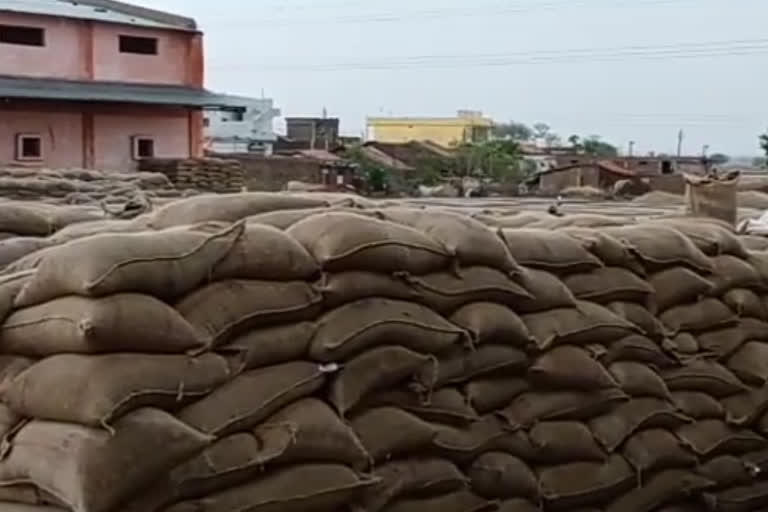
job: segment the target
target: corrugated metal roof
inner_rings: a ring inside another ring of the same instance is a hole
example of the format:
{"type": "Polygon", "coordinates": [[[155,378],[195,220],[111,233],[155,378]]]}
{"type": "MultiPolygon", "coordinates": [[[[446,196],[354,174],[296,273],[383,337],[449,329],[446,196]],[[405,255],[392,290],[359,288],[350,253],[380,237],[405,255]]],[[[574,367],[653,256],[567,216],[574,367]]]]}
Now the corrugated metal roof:
{"type": "Polygon", "coordinates": [[[193,19],[174,15],[113,0],[0,0],[0,11],[64,17],[130,25],[152,28],[158,28],[195,31],[197,27],[193,19]]]}
{"type": "Polygon", "coordinates": [[[89,82],[0,76],[0,99],[28,99],[85,102],[98,102],[167,105],[195,107],[236,107],[238,98],[225,95],[216,94],[206,90],[179,86],[132,84],[113,82],[89,82]]]}

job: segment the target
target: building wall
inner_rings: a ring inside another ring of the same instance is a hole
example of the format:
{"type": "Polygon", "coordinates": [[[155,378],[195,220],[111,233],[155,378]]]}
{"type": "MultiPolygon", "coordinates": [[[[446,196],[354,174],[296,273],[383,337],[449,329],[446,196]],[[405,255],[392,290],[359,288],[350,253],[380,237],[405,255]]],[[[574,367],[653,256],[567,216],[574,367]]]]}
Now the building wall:
{"type": "Polygon", "coordinates": [[[369,139],[379,142],[396,143],[406,143],[412,141],[431,141],[445,147],[449,147],[465,140],[466,125],[449,123],[443,124],[411,124],[407,123],[397,124],[392,123],[380,124],[373,123],[369,125],[369,139]]]}
{"type": "Polygon", "coordinates": [[[43,28],[45,32],[45,46],[41,47],[5,44],[0,44],[0,75],[8,75],[79,80],[117,81],[202,87],[204,78],[202,38],[200,34],[173,30],[149,29],[65,18],[0,12],[0,24],[17,25],[43,28]],[[119,35],[154,37],[158,39],[158,55],[138,55],[119,52],[119,35]]]}
{"type": "Polygon", "coordinates": [[[0,109],[0,165],[13,163],[16,156],[16,135],[22,133],[37,133],[41,135],[45,159],[41,162],[24,162],[24,165],[41,165],[47,167],[81,167],[83,160],[83,131],[82,114],[74,112],[46,112],[24,111],[11,111],[0,109]]]}
{"type": "Polygon", "coordinates": [[[560,192],[566,188],[588,186],[599,187],[600,174],[598,170],[592,167],[584,166],[586,167],[577,167],[557,172],[552,172],[541,176],[540,181],[540,191],[549,194],[555,194],[560,192]]]}

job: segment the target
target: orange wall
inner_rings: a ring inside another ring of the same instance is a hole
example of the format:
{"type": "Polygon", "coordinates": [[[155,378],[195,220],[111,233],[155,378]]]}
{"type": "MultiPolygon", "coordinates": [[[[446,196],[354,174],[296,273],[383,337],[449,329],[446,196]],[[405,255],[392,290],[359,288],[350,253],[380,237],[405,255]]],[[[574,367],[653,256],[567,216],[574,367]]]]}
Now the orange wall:
{"type": "Polygon", "coordinates": [[[0,111],[0,165],[14,162],[16,135],[20,133],[38,133],[42,135],[45,155],[44,165],[51,167],[80,167],[82,163],[82,115],[74,112],[42,112],[20,111],[0,111]]]}
{"type": "Polygon", "coordinates": [[[203,87],[203,55],[202,38],[200,34],[180,31],[149,29],[113,24],[44,16],[9,13],[0,13],[0,24],[22,25],[44,28],[46,32],[46,47],[40,47],[0,44],[0,75],[13,75],[72,79],[166,84],[203,87]],[[158,38],[159,55],[141,55],[119,53],[119,38],[120,34],[158,38]]]}

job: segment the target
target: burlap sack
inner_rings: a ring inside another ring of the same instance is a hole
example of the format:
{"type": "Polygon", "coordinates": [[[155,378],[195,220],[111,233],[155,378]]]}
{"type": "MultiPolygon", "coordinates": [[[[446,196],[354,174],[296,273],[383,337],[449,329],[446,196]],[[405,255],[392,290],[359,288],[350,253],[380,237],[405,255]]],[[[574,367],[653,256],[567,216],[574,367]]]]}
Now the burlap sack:
{"type": "Polygon", "coordinates": [[[576,274],[564,277],[563,281],[578,299],[604,304],[616,301],[635,302],[643,304],[647,304],[654,290],[647,282],[630,271],[619,267],[604,267],[588,273],[576,274]]]}
{"type": "Polygon", "coordinates": [[[363,479],[350,469],[339,465],[324,465],[317,464],[289,467],[268,473],[263,477],[242,486],[233,488],[195,500],[186,501],[167,508],[165,512],[229,512],[242,509],[246,503],[248,512],[294,512],[343,510],[344,506],[356,500],[364,490],[374,484],[377,480],[363,479]]]}
{"type": "Polygon", "coordinates": [[[522,374],[529,365],[529,360],[525,352],[513,347],[502,345],[483,345],[477,348],[468,349],[461,347],[457,347],[450,350],[438,359],[436,369],[428,366],[423,367],[418,379],[426,391],[432,386],[441,387],[447,385],[460,384],[478,377],[498,375],[515,375],[522,374]]]}
{"type": "Polygon", "coordinates": [[[716,399],[705,393],[684,391],[671,392],[672,402],[678,409],[683,414],[690,417],[695,420],[710,419],[723,419],[725,416],[725,410],[721,404],[716,399]]]}
{"type": "Polygon", "coordinates": [[[665,504],[672,503],[678,500],[697,495],[712,486],[714,482],[688,471],[675,469],[671,469],[657,474],[648,480],[644,486],[630,491],[607,508],[607,512],[622,512],[630,510],[641,512],[652,512],[665,504]]]}
{"type": "Polygon", "coordinates": [[[705,393],[717,398],[724,398],[745,391],[746,387],[726,368],[716,362],[705,360],[695,360],[677,369],[665,370],[662,375],[669,389],[673,391],[697,391],[705,393]]]}
{"type": "Polygon", "coordinates": [[[612,226],[620,226],[633,223],[630,219],[620,218],[590,213],[575,213],[560,217],[552,216],[537,222],[534,227],[549,229],[563,229],[574,228],[578,229],[593,228],[612,226]]]}
{"type": "Polygon", "coordinates": [[[698,474],[714,482],[716,488],[720,489],[747,485],[752,483],[754,479],[754,475],[748,461],[739,457],[731,455],[724,455],[703,463],[697,469],[698,474]]]}
{"type": "Polygon", "coordinates": [[[711,259],[714,265],[714,272],[711,277],[714,287],[713,293],[719,296],[734,288],[744,288],[759,291],[764,291],[766,287],[760,274],[747,260],[728,255],[723,255],[711,259]]]}
{"type": "Polygon", "coordinates": [[[479,302],[467,305],[458,310],[450,317],[450,321],[469,332],[475,344],[506,344],[521,348],[528,348],[533,342],[530,333],[521,319],[511,308],[498,304],[486,302],[479,302]]]}
{"type": "Polygon", "coordinates": [[[295,362],[269,367],[245,373],[217,389],[205,398],[182,409],[177,415],[181,420],[202,431],[213,435],[222,436],[251,429],[288,404],[312,394],[322,387],[325,382],[326,374],[323,369],[314,364],[306,362],[295,362]]]}
{"type": "Polygon", "coordinates": [[[307,248],[325,270],[331,272],[340,272],[354,270],[388,273],[400,271],[421,274],[439,270],[448,267],[454,255],[437,241],[425,234],[409,227],[352,214],[332,212],[311,216],[292,225],[286,232],[307,248]]]}
{"type": "Polygon", "coordinates": [[[641,276],[645,274],[644,268],[627,247],[617,239],[604,233],[599,229],[573,228],[568,228],[561,230],[575,239],[580,241],[586,249],[594,255],[607,266],[612,266],[625,268],[641,276]]]}
{"type": "Polygon", "coordinates": [[[426,421],[463,426],[478,420],[478,412],[474,410],[471,404],[459,390],[455,388],[447,387],[424,394],[416,392],[410,389],[400,390],[386,390],[366,397],[360,406],[365,408],[378,407],[396,407],[415,415],[426,421]]]}
{"type": "Polygon", "coordinates": [[[738,317],[721,300],[710,298],[691,304],[674,307],[662,313],[659,318],[672,334],[686,331],[693,332],[700,332],[728,327],[738,323],[738,317]]]}
{"type": "Polygon", "coordinates": [[[308,208],[316,208],[328,206],[326,201],[312,198],[268,193],[253,192],[249,193],[231,194],[202,195],[169,203],[153,213],[149,222],[151,227],[157,229],[209,221],[218,221],[235,222],[253,215],[280,210],[286,210],[308,208]]]}
{"type": "Polygon", "coordinates": [[[728,424],[743,427],[750,427],[759,422],[761,418],[768,410],[768,388],[764,387],[760,388],[750,388],[746,391],[721,399],[720,401],[725,411],[725,419],[728,424]]]}
{"type": "Polygon", "coordinates": [[[46,236],[52,233],[55,228],[54,222],[49,210],[38,205],[31,203],[4,201],[0,204],[0,232],[6,232],[13,233],[20,236],[46,236]]]}
{"type": "Polygon", "coordinates": [[[486,500],[475,495],[468,491],[464,490],[435,497],[402,499],[395,502],[383,509],[383,512],[419,512],[430,511],[453,512],[495,512],[498,506],[496,502],[486,500]]]}
{"type": "Polygon", "coordinates": [[[231,249],[243,232],[243,224],[237,224],[215,233],[185,230],[120,234],[106,234],[74,241],[46,252],[39,264],[34,278],[22,289],[15,301],[17,307],[33,305],[69,294],[96,297],[125,292],[144,293],[165,299],[178,297],[190,291],[209,278],[214,267],[231,249]]]}
{"type": "Polygon", "coordinates": [[[530,384],[526,379],[513,377],[491,377],[474,379],[464,385],[464,394],[468,403],[480,414],[484,414],[502,409],[510,404],[520,395],[529,390],[530,384]]]}
{"type": "Polygon", "coordinates": [[[519,279],[520,283],[530,294],[531,298],[519,300],[514,307],[515,311],[521,313],[534,313],[559,308],[575,307],[576,299],[566,285],[556,276],[548,272],[528,268],[522,273],[519,279]]]}
{"type": "Polygon", "coordinates": [[[566,345],[552,349],[538,358],[529,369],[528,376],[537,388],[589,391],[604,389],[615,388],[617,383],[604,367],[597,361],[593,359],[587,351],[577,347],[566,345]]]}
{"type": "Polygon", "coordinates": [[[615,228],[604,228],[603,232],[618,239],[628,247],[643,263],[650,271],[671,266],[682,265],[701,272],[710,272],[713,268],[711,261],[691,240],[678,231],[661,225],[645,224],[615,228]]]}
{"type": "Polygon", "coordinates": [[[434,456],[447,459],[461,465],[468,465],[482,454],[493,451],[503,452],[525,460],[532,460],[535,450],[526,433],[521,430],[510,430],[501,419],[490,415],[466,427],[460,428],[443,425],[436,425],[437,433],[428,452],[434,456]]]}
{"type": "Polygon", "coordinates": [[[309,344],[316,331],[316,324],[309,322],[298,322],[286,326],[268,327],[250,331],[236,338],[231,342],[223,346],[221,350],[237,353],[243,362],[245,371],[307,358],[309,348],[309,344]]]}
{"type": "Polygon", "coordinates": [[[727,227],[719,222],[712,222],[704,218],[685,218],[671,219],[667,218],[656,222],[681,232],[709,256],[716,256],[727,254],[743,258],[747,256],[747,251],[741,239],[733,231],[732,227],[727,227]]]}
{"type": "Polygon", "coordinates": [[[57,245],[63,244],[78,239],[108,233],[133,233],[143,231],[142,227],[131,221],[125,220],[110,219],[108,220],[95,220],[68,225],[47,238],[52,242],[57,245]]]}
{"type": "Polygon", "coordinates": [[[758,342],[749,342],[744,345],[732,356],[729,359],[726,366],[740,379],[746,383],[756,386],[764,386],[768,381],[768,343],[758,342]]]}
{"type": "Polygon", "coordinates": [[[358,271],[351,271],[332,274],[324,274],[319,286],[323,297],[325,309],[334,309],[350,303],[365,299],[378,298],[416,302],[422,298],[420,293],[415,289],[404,276],[358,271]]]}
{"type": "Polygon", "coordinates": [[[146,487],[173,467],[204,449],[211,439],[187,426],[162,411],[146,408],[137,410],[117,421],[114,426],[114,433],[71,424],[35,421],[24,426],[14,438],[12,447],[6,459],[0,462],[0,485],[33,484],[50,494],[76,512],[109,512],[135,493],[146,487]]]}
{"type": "Polygon", "coordinates": [[[705,495],[705,500],[709,505],[711,509],[726,512],[750,512],[754,510],[760,510],[768,505],[768,482],[757,482],[750,485],[745,485],[715,493],[709,493],[705,495]]]}
{"type": "Polygon", "coordinates": [[[759,320],[748,318],[742,318],[736,326],[698,334],[697,338],[701,351],[712,355],[720,360],[725,360],[736,352],[742,345],[748,341],[768,341],[768,324],[759,320]]]}
{"type": "Polygon", "coordinates": [[[21,290],[29,281],[34,273],[34,271],[27,271],[23,272],[0,276],[0,323],[2,323],[11,313],[14,308],[14,304],[16,297],[21,290]]]}
{"type": "Polygon", "coordinates": [[[666,339],[662,342],[662,347],[667,351],[682,360],[699,355],[701,349],[695,336],[689,333],[685,332],[683,333],[679,333],[673,337],[666,339]]]}
{"type": "Polygon", "coordinates": [[[468,338],[467,332],[452,324],[428,308],[413,303],[383,299],[365,299],[342,307],[327,313],[317,321],[318,328],[310,346],[310,354],[313,359],[325,362],[345,360],[371,348],[385,344],[397,343],[414,350],[426,353],[438,353],[460,343],[468,338]]]}
{"type": "Polygon", "coordinates": [[[211,345],[218,346],[228,342],[234,337],[254,329],[278,324],[314,320],[321,310],[323,297],[311,285],[302,281],[289,281],[285,282],[271,281],[229,280],[215,283],[199,289],[183,298],[175,307],[197,330],[202,337],[211,345]]]}
{"type": "Polygon", "coordinates": [[[468,469],[467,474],[470,479],[472,490],[478,494],[489,499],[518,498],[527,498],[533,501],[538,500],[538,482],[535,474],[523,461],[518,458],[502,452],[489,452],[476,459],[468,469]]]}
{"type": "Polygon", "coordinates": [[[326,213],[332,211],[349,213],[372,217],[375,217],[375,212],[369,212],[355,208],[339,207],[324,207],[322,208],[307,208],[284,210],[279,210],[248,216],[246,219],[248,223],[260,224],[274,227],[278,229],[285,230],[294,224],[304,219],[317,214],[326,213]]]}
{"type": "Polygon", "coordinates": [[[603,391],[593,392],[527,392],[517,397],[511,405],[498,413],[513,428],[529,427],[540,421],[582,421],[607,412],[626,401],[630,398],[618,389],[608,389],[603,391]]]}
{"type": "Polygon", "coordinates": [[[501,234],[516,262],[524,266],[560,273],[588,272],[604,265],[599,260],[583,247],[580,242],[564,233],[542,229],[502,229],[501,234]]]}
{"type": "Polygon", "coordinates": [[[387,389],[412,379],[426,367],[425,373],[430,376],[430,382],[426,383],[426,388],[431,389],[435,383],[437,369],[434,357],[418,353],[399,346],[384,346],[367,351],[343,365],[338,374],[331,380],[328,391],[328,400],[342,417],[355,407],[368,395],[379,390],[387,389]]]}
{"type": "Polygon", "coordinates": [[[511,499],[513,500],[502,501],[498,506],[498,512],[539,512],[540,508],[527,500],[521,499],[511,499]]]}
{"type": "Polygon", "coordinates": [[[662,351],[659,346],[646,337],[638,335],[631,335],[612,344],[607,350],[606,355],[601,359],[606,366],[618,361],[636,362],[651,365],[657,368],[669,368],[677,366],[678,362],[667,354],[662,351]]]}
{"type": "Polygon", "coordinates": [[[650,338],[656,340],[663,339],[666,335],[666,328],[648,308],[639,304],[623,302],[613,302],[605,306],[611,311],[639,329],[641,333],[650,338]]]}
{"type": "Polygon", "coordinates": [[[698,463],[697,457],[685,449],[678,438],[671,432],[660,429],[652,429],[639,432],[627,440],[621,452],[626,459],[641,476],[667,469],[673,469],[695,467],[698,463]]]}
{"type": "Polygon", "coordinates": [[[742,288],[735,288],[726,293],[722,299],[724,303],[740,317],[749,317],[763,321],[768,320],[768,304],[759,296],[754,291],[742,288]]]}
{"type": "Polygon", "coordinates": [[[63,508],[44,506],[30,505],[14,503],[4,502],[0,502],[0,508],[5,512],[68,512],[63,508]]]}
{"type": "Polygon", "coordinates": [[[636,477],[630,465],[621,456],[615,455],[603,463],[585,462],[575,463],[543,469],[539,471],[539,484],[542,497],[549,510],[565,511],[580,507],[598,506],[605,505],[633,488],[636,484],[636,477]]]}
{"type": "Polygon", "coordinates": [[[433,425],[420,419],[416,416],[398,408],[390,407],[382,407],[363,411],[352,417],[350,421],[351,426],[363,446],[374,461],[379,462],[395,458],[427,449],[437,434],[437,428],[433,425]]]}
{"type": "Polygon", "coordinates": [[[682,443],[700,457],[707,459],[720,455],[728,454],[739,455],[750,452],[762,450],[768,447],[768,440],[750,430],[735,428],[720,420],[703,420],[678,428],[676,434],[682,443]]]}
{"type": "Polygon", "coordinates": [[[685,267],[677,266],[652,274],[647,280],[655,292],[655,302],[659,311],[665,311],[673,307],[697,301],[703,297],[711,295],[714,290],[714,284],[697,273],[685,267]]]}
{"type": "Polygon", "coordinates": [[[523,228],[529,225],[546,219],[549,215],[545,212],[539,212],[525,211],[527,212],[500,214],[494,215],[494,212],[490,212],[474,215],[474,219],[486,225],[491,227],[512,229],[523,228]]]}
{"type": "Polygon", "coordinates": [[[191,325],[176,311],[166,304],[148,295],[130,294],[119,294],[97,299],[71,296],[58,299],[36,306],[15,311],[0,328],[0,343],[7,352],[30,357],[44,357],[65,352],[91,354],[114,352],[179,353],[200,348],[205,342],[191,325]]]}
{"type": "Polygon", "coordinates": [[[31,237],[16,237],[4,240],[0,240],[0,270],[21,258],[45,248],[52,246],[53,242],[45,238],[31,237]]]}
{"type": "Polygon", "coordinates": [[[689,215],[720,220],[725,222],[732,226],[736,224],[738,213],[738,189],[739,177],[732,178],[703,176],[697,176],[685,174],[686,190],[685,196],[686,212],[689,215]]]}
{"type": "Polygon", "coordinates": [[[192,399],[204,396],[229,379],[232,372],[226,360],[211,353],[195,358],[167,355],[120,354],[97,356],[62,354],[44,359],[17,376],[4,392],[4,402],[23,416],[47,420],[76,423],[96,427],[110,423],[139,406],[171,410],[192,399]]]}
{"type": "MultiPolygon", "coordinates": [[[[577,422],[554,421],[550,422],[539,422],[532,427],[529,433],[529,437],[535,449],[535,461],[542,465],[553,465],[566,464],[574,462],[601,462],[606,459],[606,455],[598,445],[591,432],[583,423],[577,422]]],[[[522,497],[530,497],[526,495],[522,497]]]]}
{"type": "Polygon", "coordinates": [[[646,364],[635,362],[614,362],[607,369],[623,391],[631,397],[653,397],[665,400],[670,399],[671,395],[664,381],[659,374],[646,364]]]}

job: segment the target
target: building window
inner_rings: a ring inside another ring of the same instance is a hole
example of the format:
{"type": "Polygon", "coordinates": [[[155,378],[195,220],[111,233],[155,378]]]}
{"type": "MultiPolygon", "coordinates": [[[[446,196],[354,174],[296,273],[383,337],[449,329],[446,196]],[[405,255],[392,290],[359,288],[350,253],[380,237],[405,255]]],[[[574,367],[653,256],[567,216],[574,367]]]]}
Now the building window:
{"type": "Polygon", "coordinates": [[[119,38],[119,47],[121,53],[128,53],[146,55],[158,55],[158,38],[140,37],[121,35],[119,38]]]}
{"type": "Polygon", "coordinates": [[[145,136],[137,136],[132,138],[132,155],[135,160],[150,159],[155,157],[155,142],[153,138],[145,136]]]}
{"type": "Polygon", "coordinates": [[[672,162],[667,160],[663,161],[662,162],[662,174],[673,174],[674,170],[673,169],[672,162]]]}
{"type": "Polygon", "coordinates": [[[38,161],[43,159],[42,136],[35,134],[18,134],[16,138],[16,160],[21,161],[38,161]]]}
{"type": "Polygon", "coordinates": [[[36,46],[40,47],[45,46],[45,31],[41,28],[18,26],[0,25],[0,43],[29,46],[36,46]]]}

